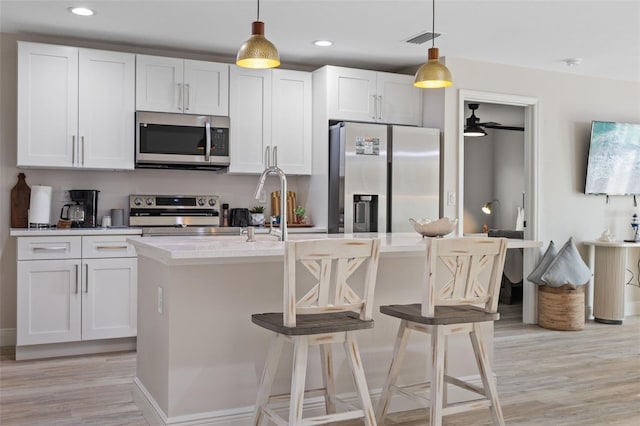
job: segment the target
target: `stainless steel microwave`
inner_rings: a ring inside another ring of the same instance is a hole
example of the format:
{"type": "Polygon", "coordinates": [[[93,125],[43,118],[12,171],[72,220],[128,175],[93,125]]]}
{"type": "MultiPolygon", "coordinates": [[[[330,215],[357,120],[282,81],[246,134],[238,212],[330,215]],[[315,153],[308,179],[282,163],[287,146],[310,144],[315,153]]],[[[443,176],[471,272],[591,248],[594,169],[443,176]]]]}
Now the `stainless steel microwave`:
{"type": "Polygon", "coordinates": [[[228,167],[230,162],[229,155],[229,117],[197,115],[147,112],[137,111],[136,116],[136,168],[167,168],[219,170],[228,167]]]}

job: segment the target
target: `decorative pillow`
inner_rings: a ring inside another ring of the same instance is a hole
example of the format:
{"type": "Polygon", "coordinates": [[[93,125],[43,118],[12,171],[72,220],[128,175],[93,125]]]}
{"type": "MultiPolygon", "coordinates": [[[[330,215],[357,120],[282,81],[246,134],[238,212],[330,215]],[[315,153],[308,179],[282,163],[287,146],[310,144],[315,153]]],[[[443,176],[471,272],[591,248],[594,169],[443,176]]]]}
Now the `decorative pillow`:
{"type": "Polygon", "coordinates": [[[547,249],[542,257],[534,269],[529,275],[527,279],[532,282],[539,285],[546,285],[546,283],[542,280],[542,276],[553,261],[557,254],[557,250],[556,249],[553,241],[550,241],[549,245],[547,249]]]}
{"type": "Polygon", "coordinates": [[[590,280],[592,273],[588,266],[583,261],[571,237],[558,253],[556,257],[546,269],[541,278],[544,283],[552,287],[559,287],[564,285],[568,285],[574,288],[585,284],[590,280]]]}

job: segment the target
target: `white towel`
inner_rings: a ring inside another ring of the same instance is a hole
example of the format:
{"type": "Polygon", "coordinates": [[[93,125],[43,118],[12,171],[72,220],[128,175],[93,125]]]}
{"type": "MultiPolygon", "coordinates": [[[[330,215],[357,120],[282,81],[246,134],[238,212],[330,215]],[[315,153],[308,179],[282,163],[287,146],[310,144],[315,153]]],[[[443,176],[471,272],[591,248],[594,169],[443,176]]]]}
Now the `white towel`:
{"type": "Polygon", "coordinates": [[[517,207],[518,211],[517,216],[515,230],[519,231],[524,230],[524,208],[520,207],[517,207]]]}

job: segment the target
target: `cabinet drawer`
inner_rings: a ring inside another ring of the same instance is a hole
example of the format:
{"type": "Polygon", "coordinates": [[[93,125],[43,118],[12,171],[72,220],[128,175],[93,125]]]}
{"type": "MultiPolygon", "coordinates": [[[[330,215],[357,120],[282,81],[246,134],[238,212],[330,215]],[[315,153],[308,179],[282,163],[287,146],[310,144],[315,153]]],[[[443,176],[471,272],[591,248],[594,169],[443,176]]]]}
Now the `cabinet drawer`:
{"type": "Polygon", "coordinates": [[[100,236],[84,236],[82,240],[82,258],[108,258],[131,257],[136,257],[135,248],[126,242],[127,236],[123,235],[104,235],[100,236]]]}
{"type": "Polygon", "coordinates": [[[81,236],[62,236],[60,237],[22,237],[18,238],[17,260],[65,259],[72,258],[80,258],[81,254],[81,236]]]}

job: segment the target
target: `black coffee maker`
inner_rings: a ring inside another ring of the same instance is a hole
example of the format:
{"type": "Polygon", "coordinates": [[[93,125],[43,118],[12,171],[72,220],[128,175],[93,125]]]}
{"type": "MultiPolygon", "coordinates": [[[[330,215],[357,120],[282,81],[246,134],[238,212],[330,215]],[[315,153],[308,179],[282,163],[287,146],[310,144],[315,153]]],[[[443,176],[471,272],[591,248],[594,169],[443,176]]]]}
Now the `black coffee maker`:
{"type": "Polygon", "coordinates": [[[71,220],[72,222],[71,226],[74,228],[92,228],[97,226],[98,190],[69,190],[70,199],[76,204],[71,204],[63,206],[63,213],[64,211],[64,207],[67,207],[68,216],[74,216],[63,218],[61,212],[61,218],[71,220]],[[75,214],[71,215],[69,213],[75,210],[75,214]]]}

